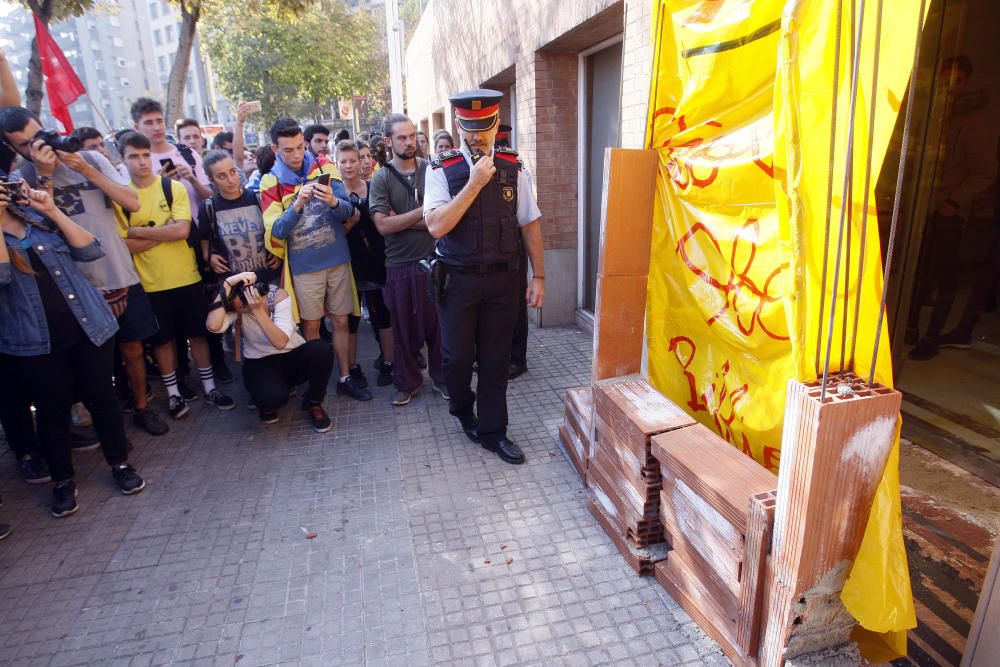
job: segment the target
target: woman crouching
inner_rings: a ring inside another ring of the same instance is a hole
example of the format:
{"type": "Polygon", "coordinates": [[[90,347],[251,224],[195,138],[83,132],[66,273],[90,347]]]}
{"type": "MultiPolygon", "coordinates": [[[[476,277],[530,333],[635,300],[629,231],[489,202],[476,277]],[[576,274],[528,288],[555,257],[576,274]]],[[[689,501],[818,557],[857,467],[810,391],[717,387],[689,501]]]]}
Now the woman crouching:
{"type": "Polygon", "coordinates": [[[255,272],[244,272],[225,278],[205,323],[211,332],[222,333],[231,326],[236,325],[235,335],[238,355],[245,357],[242,366],[243,381],[264,424],[278,421],[278,409],[288,402],[290,391],[296,385],[309,382],[301,404],[302,409],[307,412],[313,429],[321,433],[331,430],[332,423],[322,406],[332,369],[333,348],[321,339],[306,342],[297,331],[288,294],[283,290],[263,282],[258,284],[255,272]]]}

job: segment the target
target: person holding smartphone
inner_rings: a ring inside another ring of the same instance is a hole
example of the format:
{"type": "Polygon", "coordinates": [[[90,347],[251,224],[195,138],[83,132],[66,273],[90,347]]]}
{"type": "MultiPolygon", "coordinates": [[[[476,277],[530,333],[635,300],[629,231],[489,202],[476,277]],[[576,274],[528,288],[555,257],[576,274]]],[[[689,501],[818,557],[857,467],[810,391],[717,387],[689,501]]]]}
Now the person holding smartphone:
{"type": "Polygon", "coordinates": [[[278,421],[278,410],[288,402],[291,388],[308,381],[308,386],[300,407],[308,413],[312,428],[319,433],[328,432],[333,424],[322,406],[333,365],[333,352],[330,345],[318,338],[306,342],[297,330],[288,293],[266,283],[258,283],[258,273],[242,272],[225,279],[207,317],[206,326],[211,332],[220,333],[235,325],[238,342],[243,358],[243,380],[263,423],[270,424],[278,421]]]}
{"type": "Polygon", "coordinates": [[[105,255],[97,238],[60,211],[46,191],[29,189],[25,182],[19,193],[7,187],[0,188],[0,226],[4,235],[0,248],[0,355],[13,376],[2,380],[14,383],[34,398],[40,447],[54,482],[52,516],[60,518],[78,511],[76,483],[70,447],[71,407],[79,395],[89,410],[114,481],[124,495],[139,493],[146,484],[128,460],[128,447],[121,410],[111,381],[114,338],[119,326],[103,296],[80,270],[77,262],[91,262],[105,255]]]}
{"type": "Polygon", "coordinates": [[[350,268],[350,254],[344,225],[360,217],[348,199],[342,181],[332,178],[335,167],[324,157],[317,158],[306,151],[306,142],[300,125],[292,118],[280,118],[271,127],[271,140],[276,159],[271,171],[261,179],[260,192],[269,252],[285,257],[287,269],[285,285],[291,283],[306,341],[320,338],[320,322],[329,312],[333,326],[333,344],[338,363],[337,393],[362,401],[372,400],[371,392],[349,374],[350,339],[348,315],[360,313],[350,268]]]}

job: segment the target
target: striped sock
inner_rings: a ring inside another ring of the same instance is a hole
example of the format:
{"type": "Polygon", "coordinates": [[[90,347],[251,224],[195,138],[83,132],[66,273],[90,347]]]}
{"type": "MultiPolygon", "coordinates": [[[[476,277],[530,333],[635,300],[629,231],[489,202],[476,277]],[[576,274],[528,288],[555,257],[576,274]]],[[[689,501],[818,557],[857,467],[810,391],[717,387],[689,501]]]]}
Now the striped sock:
{"type": "Polygon", "coordinates": [[[168,396],[173,396],[180,397],[180,392],[177,383],[177,377],[176,372],[170,372],[170,373],[160,375],[165,386],[168,396]]]}
{"type": "Polygon", "coordinates": [[[214,380],[212,367],[210,366],[206,368],[199,368],[198,370],[205,394],[211,393],[216,387],[214,380]]]}

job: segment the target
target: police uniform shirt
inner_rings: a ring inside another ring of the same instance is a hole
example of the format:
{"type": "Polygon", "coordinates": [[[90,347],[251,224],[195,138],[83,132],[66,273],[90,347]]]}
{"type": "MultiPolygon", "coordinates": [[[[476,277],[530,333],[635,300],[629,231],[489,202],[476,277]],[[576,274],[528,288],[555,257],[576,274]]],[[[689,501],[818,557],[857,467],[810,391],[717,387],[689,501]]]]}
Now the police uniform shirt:
{"type": "MultiPolygon", "coordinates": [[[[429,169],[426,174],[424,188],[424,216],[426,217],[429,212],[446,204],[452,200],[444,168],[429,169]]],[[[519,226],[524,226],[539,219],[541,214],[533,194],[531,180],[526,171],[522,168],[518,173],[518,194],[517,217],[519,226]]],[[[473,164],[467,146],[463,145],[461,151],[471,171],[473,164]]]]}

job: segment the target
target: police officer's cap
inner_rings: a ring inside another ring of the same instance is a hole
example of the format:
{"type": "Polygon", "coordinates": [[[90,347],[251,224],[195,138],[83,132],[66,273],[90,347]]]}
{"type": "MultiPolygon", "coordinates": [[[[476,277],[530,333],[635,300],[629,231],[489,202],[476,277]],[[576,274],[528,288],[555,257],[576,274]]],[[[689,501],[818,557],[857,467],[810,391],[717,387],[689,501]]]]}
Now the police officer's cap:
{"type": "Polygon", "coordinates": [[[499,102],[503,96],[501,92],[489,89],[475,89],[455,94],[448,99],[455,108],[457,122],[462,129],[469,132],[473,132],[490,130],[497,124],[499,117],[499,102]]]}

